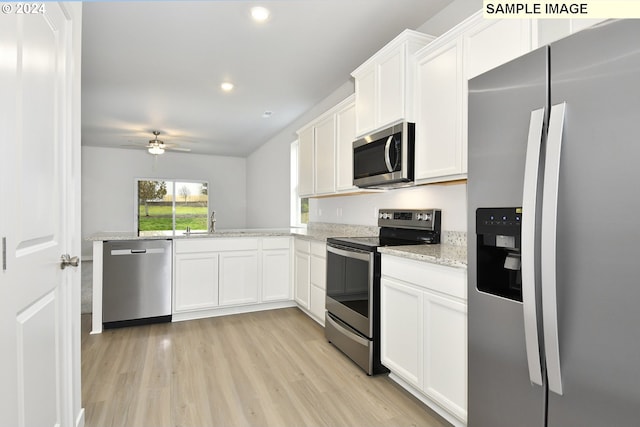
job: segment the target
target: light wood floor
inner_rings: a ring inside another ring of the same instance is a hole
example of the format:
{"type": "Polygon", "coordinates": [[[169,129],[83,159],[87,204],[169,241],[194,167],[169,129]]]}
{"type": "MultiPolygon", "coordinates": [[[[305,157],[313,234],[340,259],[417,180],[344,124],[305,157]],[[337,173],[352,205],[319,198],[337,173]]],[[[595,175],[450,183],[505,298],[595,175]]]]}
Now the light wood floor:
{"type": "Polygon", "coordinates": [[[148,427],[179,426],[412,426],[439,427],[449,425],[385,376],[369,377],[346,357],[325,340],[322,328],[296,308],[291,308],[191,321],[132,327],[106,331],[99,335],[89,335],[90,315],[83,315],[82,342],[82,392],[86,427],[109,426],[148,427]]]}

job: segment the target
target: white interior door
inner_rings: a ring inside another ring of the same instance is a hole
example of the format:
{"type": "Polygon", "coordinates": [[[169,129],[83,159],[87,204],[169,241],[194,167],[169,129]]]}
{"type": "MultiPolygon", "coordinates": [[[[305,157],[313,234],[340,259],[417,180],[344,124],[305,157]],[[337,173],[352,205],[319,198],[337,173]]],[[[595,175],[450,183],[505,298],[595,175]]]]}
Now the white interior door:
{"type": "Polygon", "coordinates": [[[61,269],[61,255],[79,249],[78,230],[76,225],[78,179],[77,110],[78,105],[76,75],[79,57],[73,39],[77,26],[72,25],[72,14],[57,3],[47,2],[37,14],[16,14],[17,4],[5,4],[0,19],[0,166],[2,211],[0,230],[3,246],[2,270],[0,274],[0,340],[2,347],[0,354],[0,424],[16,426],[67,426],[78,422],[76,410],[79,406],[79,315],[79,306],[79,298],[74,298],[74,285],[79,285],[79,270],[74,268],[61,269]]]}

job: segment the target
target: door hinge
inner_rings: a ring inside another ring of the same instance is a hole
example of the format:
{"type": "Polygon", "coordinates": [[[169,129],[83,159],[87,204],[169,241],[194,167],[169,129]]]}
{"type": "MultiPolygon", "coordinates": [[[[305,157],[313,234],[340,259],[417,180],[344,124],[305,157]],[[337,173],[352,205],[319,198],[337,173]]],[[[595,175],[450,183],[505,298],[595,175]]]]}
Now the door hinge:
{"type": "Polygon", "coordinates": [[[3,271],[6,271],[6,237],[3,237],[2,240],[2,267],[3,271]]]}

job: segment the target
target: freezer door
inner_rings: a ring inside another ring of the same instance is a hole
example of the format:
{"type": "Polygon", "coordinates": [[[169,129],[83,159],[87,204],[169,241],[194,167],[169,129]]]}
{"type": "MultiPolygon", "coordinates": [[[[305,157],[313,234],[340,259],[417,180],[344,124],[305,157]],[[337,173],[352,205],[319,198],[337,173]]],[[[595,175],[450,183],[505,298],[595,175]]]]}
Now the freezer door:
{"type": "MultiPolygon", "coordinates": [[[[559,359],[558,363],[563,396],[549,391],[549,427],[636,426],[640,422],[640,285],[638,279],[638,264],[640,260],[640,228],[637,217],[640,210],[638,168],[640,161],[640,20],[614,22],[584,31],[551,45],[551,105],[566,103],[561,148],[557,200],[556,271],[559,359]]],[[[545,315],[554,307],[545,307],[545,315]]]]}
{"type": "MultiPolygon", "coordinates": [[[[540,114],[545,122],[547,99],[548,50],[541,48],[469,81],[468,188],[468,317],[469,378],[468,423],[469,427],[506,426],[531,426],[540,427],[544,425],[544,390],[542,386],[533,384],[529,372],[525,340],[525,327],[522,303],[480,291],[477,287],[478,269],[484,261],[478,261],[478,240],[476,236],[476,209],[481,208],[523,207],[523,191],[527,146],[532,120],[539,122],[540,114]]],[[[540,357],[537,348],[533,356],[539,364],[540,357]]],[[[534,333],[540,327],[534,319],[534,333]]]]}

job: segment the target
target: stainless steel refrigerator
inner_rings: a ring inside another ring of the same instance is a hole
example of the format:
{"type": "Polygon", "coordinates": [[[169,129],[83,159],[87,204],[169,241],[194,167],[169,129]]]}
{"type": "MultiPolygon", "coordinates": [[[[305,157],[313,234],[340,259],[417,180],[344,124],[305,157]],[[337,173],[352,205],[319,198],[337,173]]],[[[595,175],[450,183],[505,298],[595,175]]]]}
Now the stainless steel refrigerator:
{"type": "Polygon", "coordinates": [[[640,206],[640,20],[609,21],[536,50],[469,81],[468,169],[468,300],[469,372],[468,423],[470,427],[530,426],[569,427],[640,426],[640,206]]]}

